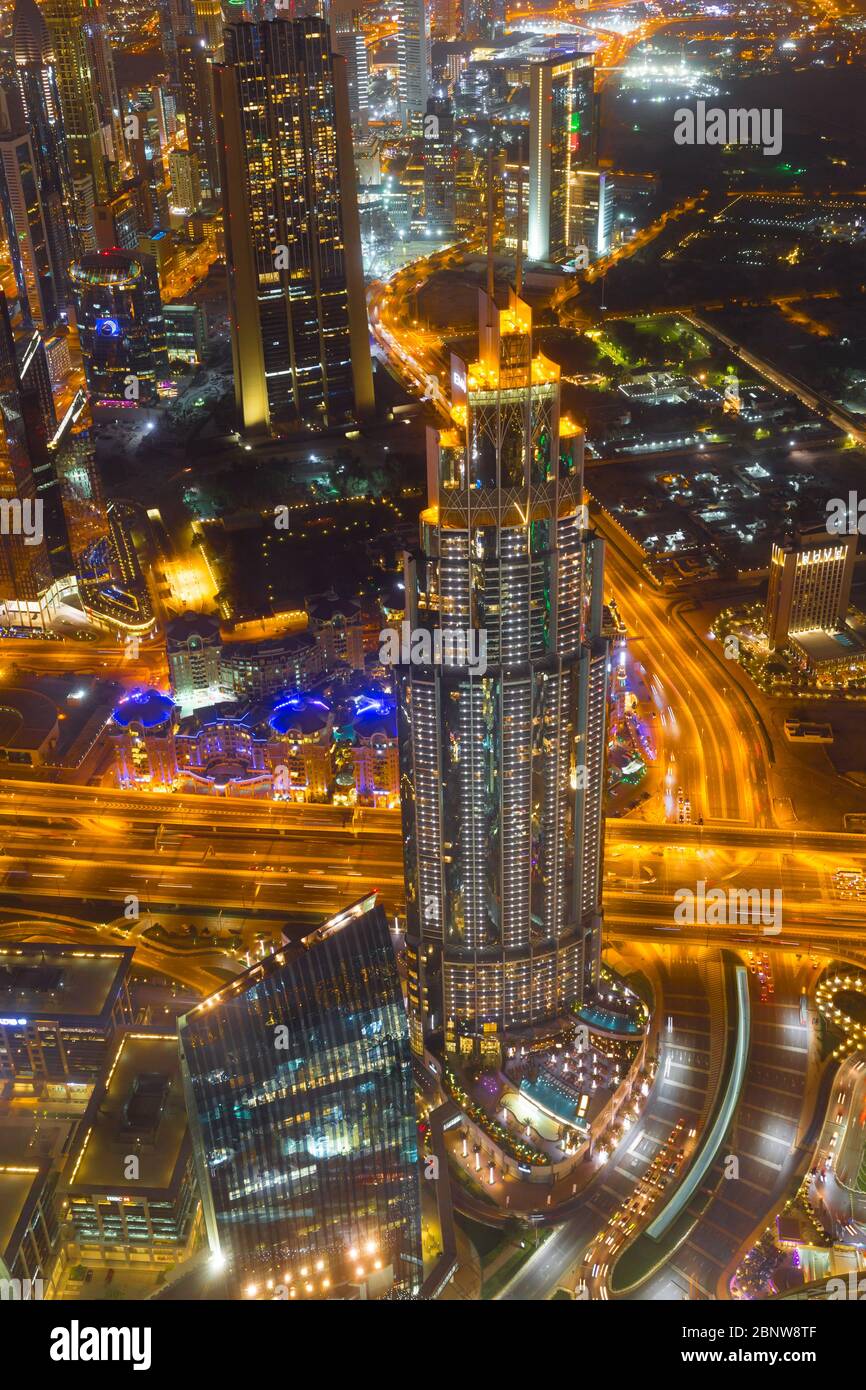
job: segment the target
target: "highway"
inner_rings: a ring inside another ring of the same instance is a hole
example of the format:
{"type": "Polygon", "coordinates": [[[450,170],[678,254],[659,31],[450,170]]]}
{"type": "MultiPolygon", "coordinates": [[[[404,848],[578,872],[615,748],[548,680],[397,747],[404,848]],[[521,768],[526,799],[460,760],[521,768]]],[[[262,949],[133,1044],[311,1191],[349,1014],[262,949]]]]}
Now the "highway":
{"type": "MultiPolygon", "coordinates": [[[[808,1165],[828,1101],[833,1072],[828,1068],[816,1085],[817,1057],[810,1049],[810,1029],[799,1018],[799,994],[814,980],[815,970],[790,952],[774,961],[775,995],[766,1003],[759,1002],[756,978],[750,977],[753,1038],[743,1088],[729,1135],[710,1171],[706,1184],[714,1195],[700,1212],[706,1187],[694,1199],[695,1222],[686,1239],[656,1273],[629,1296],[641,1301],[724,1298],[739,1254],[757,1235],[786,1195],[795,1176],[808,1165]],[[739,1160],[735,1178],[725,1178],[725,1160],[730,1155],[739,1160]]],[[[718,1041],[723,1031],[720,990],[721,973],[716,953],[676,947],[659,953],[654,967],[660,986],[660,1011],[666,1019],[659,1050],[659,1073],[642,1116],[548,1241],[531,1257],[502,1295],[506,1302],[545,1299],[560,1285],[582,1288],[590,1298],[609,1299],[609,1277],[618,1254],[660,1208],[660,1193],[648,1175],[660,1150],[670,1151],[670,1137],[680,1125],[676,1144],[684,1143],[688,1162],[689,1131],[701,1132],[719,1067],[718,1041]]]]}

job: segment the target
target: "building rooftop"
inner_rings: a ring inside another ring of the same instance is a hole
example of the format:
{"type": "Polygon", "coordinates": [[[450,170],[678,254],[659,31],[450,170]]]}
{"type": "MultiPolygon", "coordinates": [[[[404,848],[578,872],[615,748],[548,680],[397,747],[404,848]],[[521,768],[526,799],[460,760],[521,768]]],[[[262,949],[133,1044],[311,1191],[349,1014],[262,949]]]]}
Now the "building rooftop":
{"type": "Polygon", "coordinates": [[[185,1155],[188,1133],[186,1109],[180,1073],[180,1059],[176,1035],[138,1030],[123,1033],[104,1087],[96,1087],[81,1128],[81,1145],[72,1163],[66,1190],[73,1196],[85,1190],[119,1195],[169,1190],[179,1172],[179,1162],[185,1155]],[[136,1153],[140,1166],[138,1180],[124,1178],[124,1157],[136,1153]]]}
{"type": "Polygon", "coordinates": [[[14,1238],[44,1182],[47,1169],[46,1165],[28,1165],[0,1164],[0,1271],[11,1266],[21,1240],[14,1238]]]}
{"type": "Polygon", "coordinates": [[[4,944],[0,949],[0,1015],[43,1019],[84,1018],[101,1021],[109,1018],[128,974],[134,952],[130,947],[113,947],[90,950],[63,945],[27,942],[4,944]]]}

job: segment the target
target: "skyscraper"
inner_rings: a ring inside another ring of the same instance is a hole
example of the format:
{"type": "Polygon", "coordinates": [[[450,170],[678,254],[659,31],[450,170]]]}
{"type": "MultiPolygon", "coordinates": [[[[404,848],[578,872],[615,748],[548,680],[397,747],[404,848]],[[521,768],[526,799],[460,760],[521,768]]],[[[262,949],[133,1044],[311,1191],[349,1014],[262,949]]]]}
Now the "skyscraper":
{"type": "Polygon", "coordinates": [[[31,138],[20,115],[13,121],[9,106],[20,107],[19,95],[13,91],[10,102],[0,92],[0,196],[9,250],[18,289],[24,322],[50,330],[56,326],[59,316],[57,282],[40,190],[39,171],[31,138]]]}
{"type": "Polygon", "coordinates": [[[425,226],[433,235],[446,236],[454,233],[456,214],[456,165],[457,155],[454,136],[454,118],[451,103],[445,98],[428,98],[423,133],[423,147],[425,226]]]}
{"type": "Polygon", "coordinates": [[[180,77],[178,59],[178,44],[181,38],[190,32],[192,27],[192,18],[189,0],[159,0],[160,34],[162,49],[165,60],[169,87],[174,95],[178,96],[180,85],[180,77]]]}
{"type": "Polygon", "coordinates": [[[177,51],[180,79],[180,106],[184,117],[189,151],[197,157],[203,182],[211,199],[219,198],[220,191],[220,166],[217,139],[214,84],[215,74],[211,55],[203,40],[195,36],[187,35],[178,40],[177,51]]]}
{"type": "Polygon", "coordinates": [[[223,51],[223,30],[224,20],[222,0],[191,0],[192,18],[190,31],[202,39],[207,49],[217,61],[221,59],[223,51]]]}
{"type": "Polygon", "coordinates": [[[603,777],[604,773],[607,643],[602,637],[603,543],[587,531],[582,505],[583,435],[560,416],[559,368],[532,348],[532,312],[513,290],[506,310],[496,306],[490,287],[480,295],[480,353],[475,363],[452,357],[452,427],[428,432],[428,509],[421,514],[421,548],[406,563],[407,618],[419,655],[399,667],[403,825],[405,841],[410,1018],[414,1048],[425,1038],[446,1051],[496,1052],[520,1030],[555,1020],[594,987],[599,963],[603,777]]]}
{"type": "Polygon", "coordinates": [[[67,147],[72,181],[72,213],[73,231],[79,250],[90,250],[95,246],[94,227],[94,206],[106,201],[109,191],[93,74],[91,69],[87,38],[84,31],[84,0],[44,0],[43,13],[53,48],[64,140],[67,147]]]}
{"type": "Polygon", "coordinates": [[[88,389],[94,405],[131,407],[150,404],[156,401],[158,384],[168,377],[165,331],[158,280],[152,257],[115,249],[84,255],[71,267],[71,280],[88,389]]]}
{"type": "Polygon", "coordinates": [[[398,0],[397,12],[398,82],[403,126],[418,126],[426,107],[430,74],[430,63],[426,21],[425,0],[398,0]]]}
{"type": "Polygon", "coordinates": [[[116,187],[123,176],[127,161],[120,99],[105,12],[99,0],[84,0],[84,30],[93,81],[104,154],[109,164],[112,185],[116,187]]]}
{"type": "MultiPolygon", "coordinates": [[[[23,106],[23,122],[31,141],[50,252],[58,307],[66,301],[68,287],[67,268],[73,256],[67,210],[73,203],[72,180],[67,148],[60,125],[60,105],[50,41],[45,21],[34,0],[16,0],[13,25],[13,43],[19,89],[23,106]]],[[[16,113],[10,112],[13,132],[18,130],[16,113]]]]}
{"type": "Polygon", "coordinates": [[[574,200],[574,174],[580,169],[594,167],[596,160],[596,132],[593,55],[586,53],[554,52],[528,66],[530,97],[528,254],[532,259],[559,262],[571,259],[583,233],[583,211],[574,200]]]}
{"type": "Polygon", "coordinates": [[[366,36],[360,27],[360,13],[357,8],[349,7],[339,4],[332,4],[330,8],[331,36],[332,48],[346,60],[349,107],[353,128],[361,135],[367,134],[369,114],[369,66],[366,36]]]}
{"type": "Polygon", "coordinates": [[[5,297],[0,293],[0,623],[28,628],[42,626],[47,612],[57,597],[52,591],[53,576],[46,531],[51,531],[54,518],[52,503],[59,503],[59,496],[38,498],[29,444],[35,441],[37,427],[32,410],[32,399],[25,400],[12,330],[5,297]],[[46,501],[50,516],[46,522],[46,501]]]}
{"type": "Polygon", "coordinates": [[[417,1292],[421,1284],[420,1205],[416,1120],[408,1034],[399,978],[385,913],[370,898],[330,920],[299,943],[267,957],[188,1013],[179,1023],[183,1073],[210,1249],[224,1257],[232,1291],[265,1292],[268,1280],[292,1297],[346,1296],[347,1287],[371,1296],[417,1292]]]}
{"type": "Polygon", "coordinates": [[[316,17],[227,25],[225,65],[219,68],[217,100],[236,395],[239,415],[245,431],[261,431],[302,422],[328,428],[364,416],[373,408],[372,374],[361,262],[360,234],[344,59],[331,52],[326,21],[316,17]]]}

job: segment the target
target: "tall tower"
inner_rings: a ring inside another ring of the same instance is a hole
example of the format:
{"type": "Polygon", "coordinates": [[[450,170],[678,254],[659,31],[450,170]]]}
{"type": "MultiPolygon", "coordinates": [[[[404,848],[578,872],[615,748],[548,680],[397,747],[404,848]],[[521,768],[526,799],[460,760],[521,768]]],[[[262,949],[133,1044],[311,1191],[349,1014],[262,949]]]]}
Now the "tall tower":
{"type": "Polygon", "coordinates": [[[562,263],[571,257],[583,231],[583,212],[574,193],[577,171],[595,166],[597,129],[593,55],[589,53],[553,53],[541,62],[532,62],[529,67],[530,105],[528,253],[531,259],[562,263]]]}
{"type": "Polygon", "coordinates": [[[425,217],[425,226],[433,235],[446,236],[454,233],[456,216],[456,168],[457,152],[455,146],[453,109],[448,99],[430,97],[427,102],[423,130],[423,157],[425,217]]]}
{"type": "Polygon", "coordinates": [[[404,127],[418,125],[426,107],[430,74],[430,63],[426,23],[425,0],[400,0],[397,7],[398,21],[397,41],[398,45],[398,80],[402,119],[404,127]]]}
{"type": "Polygon", "coordinates": [[[358,9],[335,3],[330,6],[331,43],[334,51],[346,59],[349,106],[353,129],[363,136],[367,134],[369,117],[369,64],[366,37],[360,26],[360,13],[358,9]]]}
{"type": "MultiPolygon", "coordinates": [[[[67,268],[73,256],[67,210],[73,206],[72,180],[67,148],[60,123],[60,103],[49,36],[44,19],[34,0],[16,0],[13,23],[13,42],[19,89],[23,110],[23,121],[30,138],[52,262],[58,308],[66,302],[68,291],[67,268]]],[[[12,110],[12,129],[18,130],[16,114],[12,110]]]]}
{"type": "Polygon", "coordinates": [[[5,93],[0,93],[0,194],[9,250],[17,285],[24,321],[46,330],[54,329],[58,321],[59,311],[56,268],[52,256],[53,247],[48,234],[40,187],[39,171],[32,140],[16,108],[14,121],[9,107],[21,108],[17,92],[12,92],[8,102],[5,93]]]}
{"type": "Polygon", "coordinates": [[[43,13],[53,48],[63,134],[67,148],[72,182],[72,220],[79,251],[95,248],[94,205],[106,202],[109,192],[93,76],[84,26],[85,11],[82,0],[44,0],[43,13]]]}
{"type": "Polygon", "coordinates": [[[30,447],[39,443],[39,430],[29,389],[24,391],[5,295],[0,294],[0,620],[5,626],[42,627],[53,581],[51,546],[56,537],[54,529],[59,517],[62,528],[62,505],[56,487],[39,498],[30,447]]]}
{"type": "Polygon", "coordinates": [[[236,392],[239,414],[246,432],[304,423],[326,428],[368,415],[373,405],[372,373],[361,261],[360,234],[344,59],[331,52],[326,21],[313,17],[227,25],[225,32],[225,65],[217,69],[217,102],[236,392]]]}
{"type": "Polygon", "coordinates": [[[223,51],[223,30],[224,20],[221,0],[192,0],[192,18],[191,31],[204,40],[205,45],[216,61],[221,60],[223,51]]]}
{"type": "Polygon", "coordinates": [[[99,0],[84,0],[84,32],[87,43],[104,153],[109,162],[114,186],[121,182],[127,161],[120,98],[105,11],[99,0]]]}
{"type": "Polygon", "coordinates": [[[479,359],[471,364],[452,357],[452,425],[428,432],[428,509],[421,514],[421,550],[406,561],[406,639],[399,669],[403,826],[405,839],[409,997],[413,1047],[425,1039],[437,1050],[498,1050],[521,1030],[556,1020],[592,989],[597,977],[600,943],[607,644],[602,636],[603,542],[587,531],[582,498],[583,435],[560,415],[559,368],[532,347],[532,312],[513,290],[503,310],[488,292],[480,294],[479,359]]]}
{"type": "Polygon", "coordinates": [[[205,186],[211,199],[218,199],[220,192],[220,167],[217,140],[214,85],[215,73],[211,54],[202,38],[187,34],[178,40],[177,49],[180,89],[180,104],[184,117],[189,151],[196,156],[205,186]]]}

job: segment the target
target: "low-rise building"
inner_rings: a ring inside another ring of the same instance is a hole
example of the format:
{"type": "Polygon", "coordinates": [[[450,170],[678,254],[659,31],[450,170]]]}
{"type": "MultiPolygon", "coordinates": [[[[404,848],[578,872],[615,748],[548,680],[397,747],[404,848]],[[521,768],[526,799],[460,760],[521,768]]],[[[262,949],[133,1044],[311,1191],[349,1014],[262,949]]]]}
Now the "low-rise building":
{"type": "Polygon", "coordinates": [[[201,1219],[176,1034],[130,1027],[120,1037],[105,1080],[97,1086],[79,1131],[77,1145],[65,1170],[58,1196],[63,1216],[71,1225],[71,1257],[83,1261],[151,1267],[173,1264],[189,1255],[197,1242],[201,1219]]]}
{"type": "Polygon", "coordinates": [[[133,1019],[127,985],[134,949],[120,946],[86,948],[44,943],[20,942],[0,945],[0,1083],[10,1080],[14,1091],[58,1098],[95,1083],[105,1067],[119,1029],[133,1019]]]}

